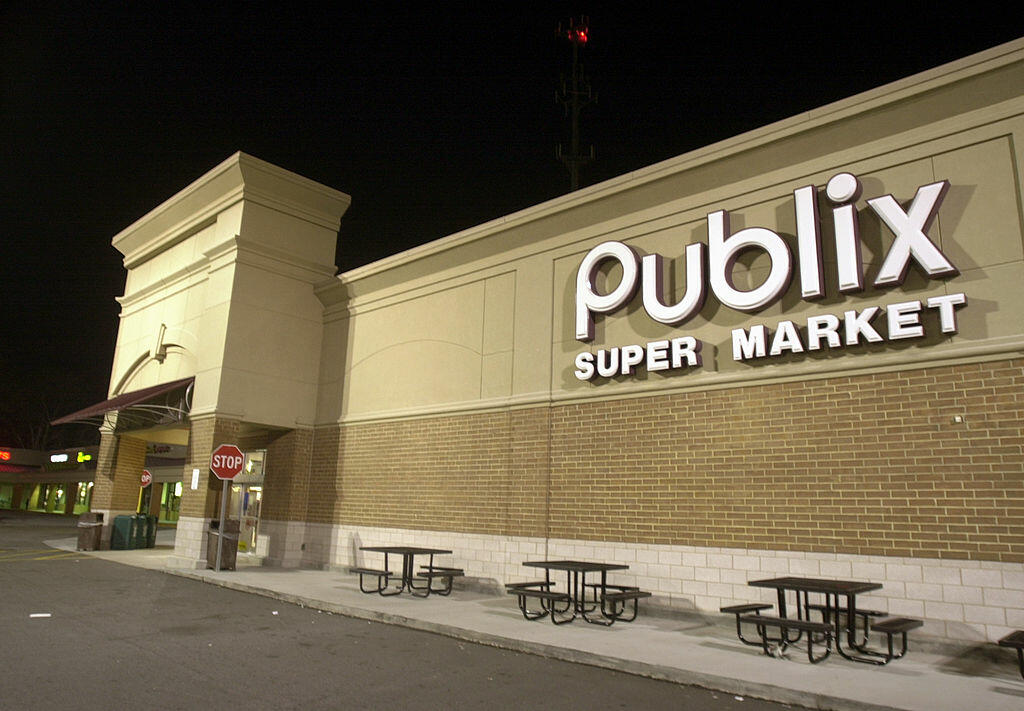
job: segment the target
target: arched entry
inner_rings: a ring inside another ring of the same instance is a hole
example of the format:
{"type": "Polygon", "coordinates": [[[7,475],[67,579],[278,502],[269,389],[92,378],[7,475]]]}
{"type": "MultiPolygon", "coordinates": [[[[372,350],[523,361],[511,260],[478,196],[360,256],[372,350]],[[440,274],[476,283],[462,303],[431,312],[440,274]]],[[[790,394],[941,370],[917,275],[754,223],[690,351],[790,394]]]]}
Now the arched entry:
{"type": "MultiPolygon", "coordinates": [[[[190,441],[190,414],[194,377],[186,377],[120,393],[109,399],[54,421],[54,425],[75,422],[95,423],[100,430],[101,437],[90,507],[92,511],[103,515],[102,546],[109,542],[111,525],[116,516],[150,512],[160,503],[166,503],[169,511],[177,509],[175,494],[180,495],[182,489],[174,484],[181,481],[185,452],[190,441]],[[147,465],[152,466],[157,475],[148,492],[141,487],[140,476],[147,465]],[[164,447],[169,452],[178,451],[177,455],[161,457],[157,449],[164,447]],[[153,500],[156,489],[160,491],[158,501],[153,500]]],[[[138,361],[132,371],[136,375],[156,360],[149,356],[138,361]]],[[[135,377],[124,377],[121,384],[138,381],[135,377]]]]}

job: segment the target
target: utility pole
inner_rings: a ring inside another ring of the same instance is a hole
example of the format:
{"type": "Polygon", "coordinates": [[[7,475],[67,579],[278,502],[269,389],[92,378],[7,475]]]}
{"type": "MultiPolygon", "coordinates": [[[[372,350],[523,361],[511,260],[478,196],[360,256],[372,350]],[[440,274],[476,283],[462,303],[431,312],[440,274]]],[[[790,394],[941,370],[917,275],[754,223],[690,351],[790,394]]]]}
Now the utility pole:
{"type": "Polygon", "coordinates": [[[576,191],[579,187],[579,168],[593,161],[595,157],[594,146],[589,146],[589,154],[582,154],[580,147],[579,114],[584,107],[596,101],[596,95],[592,93],[589,80],[584,74],[580,55],[588,42],[589,28],[588,18],[584,16],[577,21],[570,18],[567,32],[559,25],[558,36],[566,38],[572,46],[572,73],[568,86],[563,74],[560,89],[556,94],[556,101],[564,106],[566,115],[570,118],[571,143],[569,152],[565,153],[560,143],[556,148],[556,158],[566,166],[570,173],[570,191],[576,191]]]}

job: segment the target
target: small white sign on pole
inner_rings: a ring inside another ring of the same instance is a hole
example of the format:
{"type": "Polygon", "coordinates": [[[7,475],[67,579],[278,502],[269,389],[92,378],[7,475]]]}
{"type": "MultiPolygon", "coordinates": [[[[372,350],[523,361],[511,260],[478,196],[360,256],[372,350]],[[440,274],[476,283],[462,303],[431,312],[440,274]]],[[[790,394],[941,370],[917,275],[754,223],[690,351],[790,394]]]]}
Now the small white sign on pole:
{"type": "Polygon", "coordinates": [[[191,487],[192,490],[198,490],[200,470],[201,469],[195,468],[192,470],[191,487]]]}

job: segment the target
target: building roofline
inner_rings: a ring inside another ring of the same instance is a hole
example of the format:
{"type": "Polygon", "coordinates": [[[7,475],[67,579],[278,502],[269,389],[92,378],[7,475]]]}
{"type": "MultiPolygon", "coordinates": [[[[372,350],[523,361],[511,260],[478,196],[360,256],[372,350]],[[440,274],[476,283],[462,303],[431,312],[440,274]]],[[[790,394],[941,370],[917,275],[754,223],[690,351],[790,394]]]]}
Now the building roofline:
{"type": "Polygon", "coordinates": [[[353,282],[431,256],[472,243],[569,209],[578,207],[642,185],[783,139],[789,136],[850,118],[998,68],[1024,60],[1024,37],[837,101],[795,115],[616,177],[409,249],[339,274],[336,278],[339,282],[353,282]]]}

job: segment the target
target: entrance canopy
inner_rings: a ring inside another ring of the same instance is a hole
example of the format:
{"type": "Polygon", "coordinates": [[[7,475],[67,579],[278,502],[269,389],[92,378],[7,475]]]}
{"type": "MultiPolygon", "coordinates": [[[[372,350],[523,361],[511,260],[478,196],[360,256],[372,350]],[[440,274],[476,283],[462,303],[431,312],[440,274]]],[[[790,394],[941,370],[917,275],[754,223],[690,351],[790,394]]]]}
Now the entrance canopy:
{"type": "Polygon", "coordinates": [[[51,425],[67,424],[77,422],[93,422],[100,425],[109,413],[117,413],[117,430],[137,429],[183,422],[190,410],[194,377],[182,379],[122,394],[52,421],[51,425]]]}

